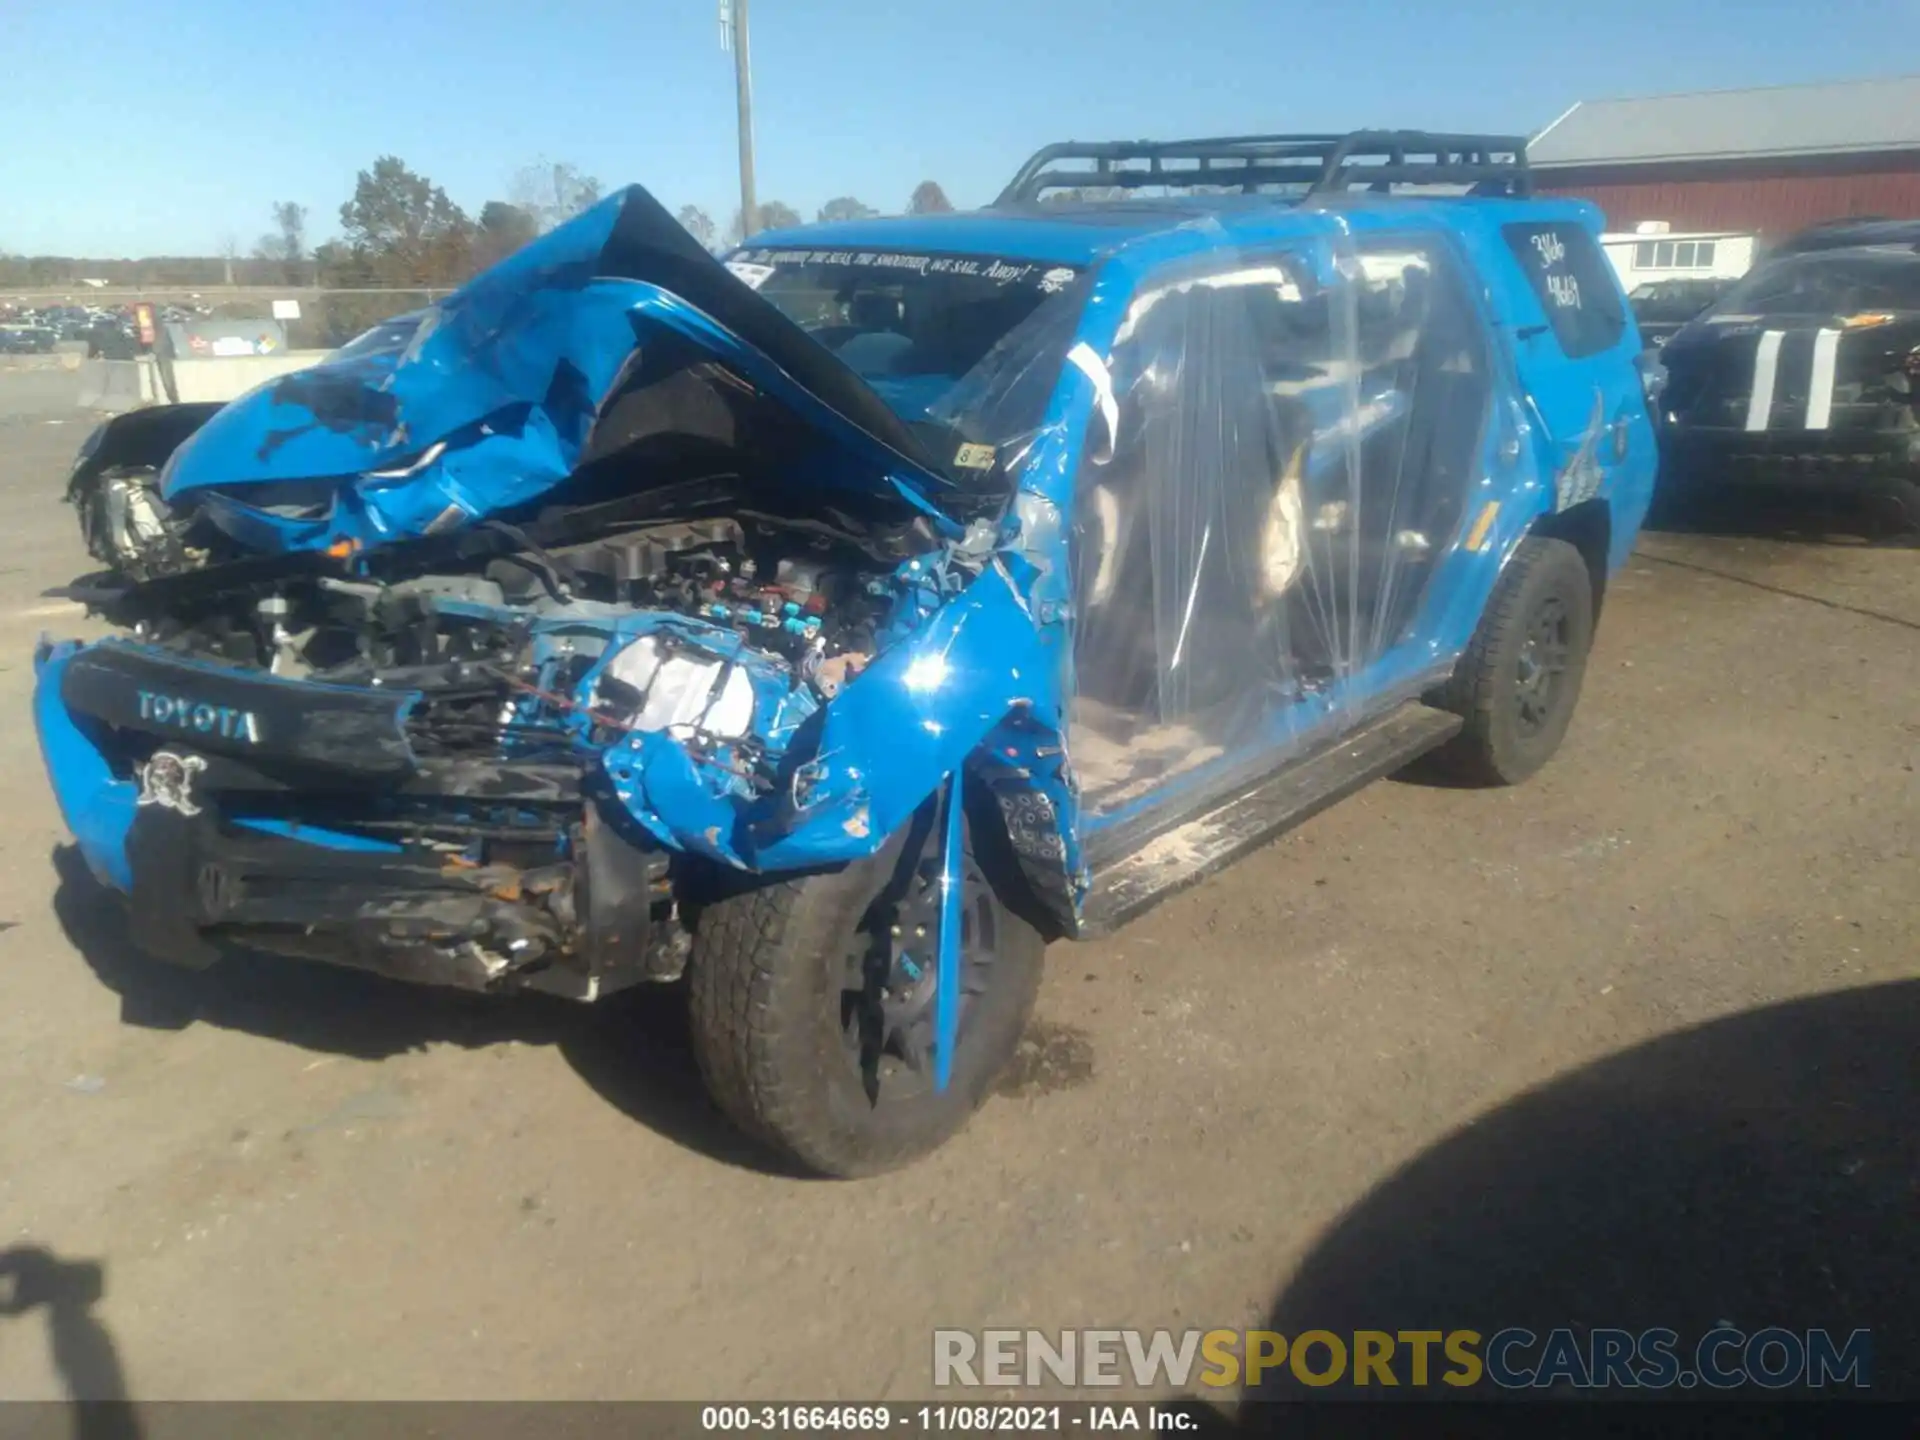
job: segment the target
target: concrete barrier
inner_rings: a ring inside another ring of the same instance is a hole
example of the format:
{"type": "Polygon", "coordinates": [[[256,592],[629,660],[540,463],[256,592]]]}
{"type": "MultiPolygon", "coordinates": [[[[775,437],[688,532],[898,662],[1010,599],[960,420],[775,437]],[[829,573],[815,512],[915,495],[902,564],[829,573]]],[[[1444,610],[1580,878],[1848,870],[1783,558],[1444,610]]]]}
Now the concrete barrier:
{"type": "Polygon", "coordinates": [[[164,401],[165,394],[154,362],[149,356],[133,360],[83,360],[79,367],[80,384],[78,400],[79,408],[117,413],[164,401]]]}
{"type": "Polygon", "coordinates": [[[146,405],[203,401],[226,403],[265,382],[320,362],[331,351],[287,351],[274,355],[209,358],[176,358],[170,362],[171,385],[163,372],[161,362],[149,355],[135,360],[82,360],[79,365],[79,404],[81,408],[116,413],[146,405]]]}
{"type": "Polygon", "coordinates": [[[222,357],[177,357],[172,360],[172,398],[181,403],[197,401],[230,401],[265,382],[318,363],[332,352],[322,350],[302,351],[295,350],[265,355],[222,357]]]}

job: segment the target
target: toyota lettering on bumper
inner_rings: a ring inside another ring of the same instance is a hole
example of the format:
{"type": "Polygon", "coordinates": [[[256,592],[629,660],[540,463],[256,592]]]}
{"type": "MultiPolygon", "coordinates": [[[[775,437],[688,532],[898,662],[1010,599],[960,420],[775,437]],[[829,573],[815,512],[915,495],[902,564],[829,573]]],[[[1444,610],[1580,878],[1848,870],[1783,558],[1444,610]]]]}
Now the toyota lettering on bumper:
{"type": "Polygon", "coordinates": [[[258,745],[262,740],[262,731],[257,715],[252,711],[194,701],[191,697],[169,695],[143,689],[138,691],[139,715],[142,720],[202,734],[217,734],[223,738],[258,745]]]}

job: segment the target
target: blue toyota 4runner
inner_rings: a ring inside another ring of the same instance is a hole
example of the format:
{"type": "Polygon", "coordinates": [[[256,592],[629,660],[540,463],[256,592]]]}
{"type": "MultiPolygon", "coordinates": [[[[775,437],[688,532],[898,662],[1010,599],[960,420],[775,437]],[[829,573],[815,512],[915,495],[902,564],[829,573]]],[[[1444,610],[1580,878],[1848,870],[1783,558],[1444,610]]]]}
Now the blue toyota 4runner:
{"type": "Polygon", "coordinates": [[[92,644],[42,642],[35,709],[49,777],[91,872],[128,899],[138,940],[163,960],[205,966],[232,944],[489,992],[525,987],[588,999],[635,983],[685,980],[695,1047],[714,1099],[741,1126],[815,1171],[852,1176],[906,1162],[957,1132],[1013,1052],[1034,1001],[1046,941],[1098,933],[1422,753],[1484,783],[1517,783],[1549,759],[1568,728],[1606,582],[1627,555],[1652,490],[1656,460],[1634,326],[1583,203],[1532,198],[1521,141],[1398,132],[1050,147],[984,212],[844,222],[760,235],[722,262],[706,253],[640,188],[614,195],[402,326],[223,407],[163,407],[114,420],[84,446],[69,486],[99,572],[70,590],[124,632],[92,644]]]}

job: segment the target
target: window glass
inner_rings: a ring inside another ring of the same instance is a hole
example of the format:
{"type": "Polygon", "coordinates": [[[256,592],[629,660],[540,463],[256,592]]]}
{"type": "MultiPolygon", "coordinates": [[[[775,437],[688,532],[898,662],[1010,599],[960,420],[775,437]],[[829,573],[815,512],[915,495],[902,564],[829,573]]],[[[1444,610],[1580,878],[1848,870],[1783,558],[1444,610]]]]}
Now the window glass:
{"type": "Polygon", "coordinates": [[[1920,254],[1892,248],[1819,251],[1781,257],[1750,272],[1715,305],[1709,315],[1742,316],[1797,315],[1841,318],[1863,312],[1920,309],[1920,254]]]}
{"type": "Polygon", "coordinates": [[[1655,242],[1638,242],[1635,247],[1634,264],[1635,268],[1655,268],[1655,242]]]}
{"type": "Polygon", "coordinates": [[[1024,439],[1037,422],[1069,345],[1082,296],[1081,268],[992,255],[935,255],[750,246],[728,256],[729,268],[861,376],[909,424],[935,427],[959,441],[1005,447],[1024,439]]]}
{"type": "MultiPolygon", "coordinates": [[[[1584,227],[1574,222],[1540,222],[1503,226],[1505,240],[1525,275],[1565,356],[1581,359],[1617,345],[1625,329],[1625,309],[1610,267],[1596,242],[1584,227]]],[[[1660,242],[1670,254],[1672,244],[1660,242]]]]}
{"type": "Polygon", "coordinates": [[[1694,242],[1678,242],[1675,247],[1674,263],[1677,268],[1690,268],[1694,265],[1695,247],[1694,242]]]}
{"type": "Polygon", "coordinates": [[[1696,249],[1696,263],[1699,268],[1710,268],[1715,262],[1716,242],[1698,242],[1696,249]]]}

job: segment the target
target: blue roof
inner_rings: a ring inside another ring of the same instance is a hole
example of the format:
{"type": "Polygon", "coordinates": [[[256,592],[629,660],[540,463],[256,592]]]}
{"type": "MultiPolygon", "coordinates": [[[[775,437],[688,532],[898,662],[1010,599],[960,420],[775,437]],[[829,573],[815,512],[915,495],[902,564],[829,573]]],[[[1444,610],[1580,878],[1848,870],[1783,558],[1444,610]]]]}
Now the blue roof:
{"type": "Polygon", "coordinates": [[[1219,224],[1227,234],[1266,239],[1292,215],[1302,218],[1302,229],[1322,229],[1326,211],[1339,211],[1368,229],[1383,223],[1450,226],[1525,218],[1586,217],[1592,208],[1586,202],[1555,198],[1517,199],[1424,194],[1323,196],[1304,208],[1285,195],[1200,195],[885,217],[821,223],[757,233],[743,248],[848,248],[984,255],[1085,266],[1142,237],[1169,232],[1201,219],[1219,224]]]}

